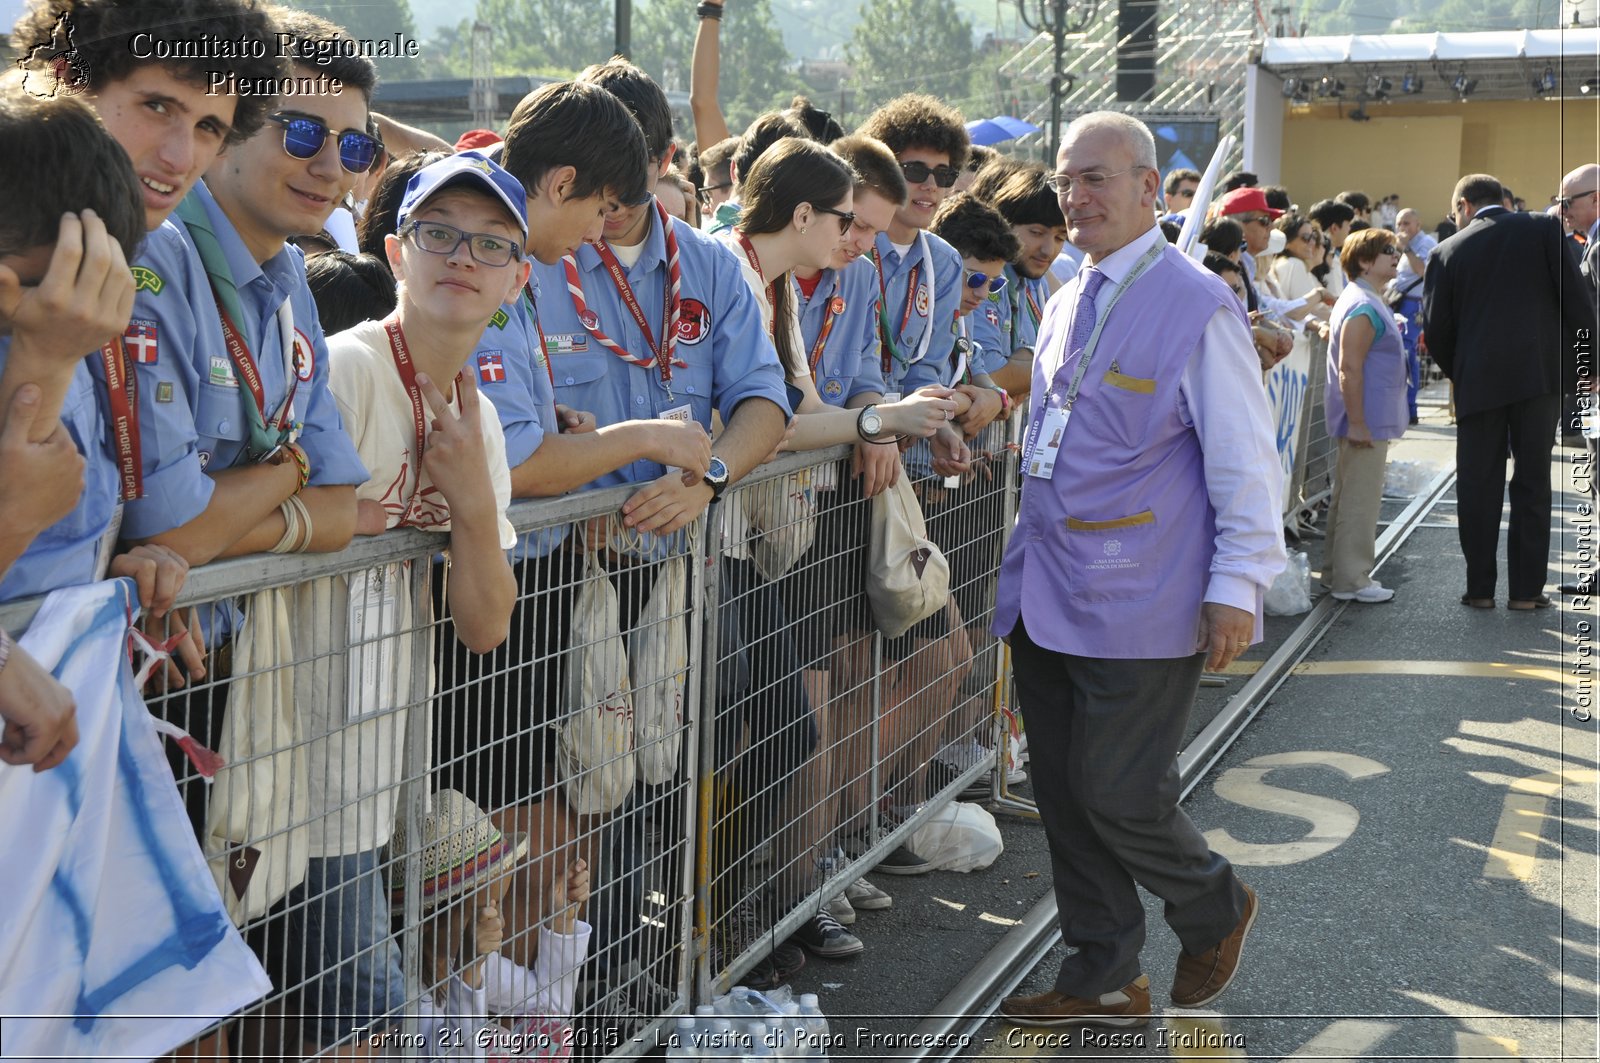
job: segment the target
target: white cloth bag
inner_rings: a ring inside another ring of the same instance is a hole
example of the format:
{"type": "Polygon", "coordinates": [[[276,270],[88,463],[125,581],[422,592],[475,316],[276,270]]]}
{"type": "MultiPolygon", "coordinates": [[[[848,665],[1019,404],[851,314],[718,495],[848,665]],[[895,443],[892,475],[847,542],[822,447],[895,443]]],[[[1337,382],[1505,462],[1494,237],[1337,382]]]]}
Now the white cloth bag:
{"type": "Polygon", "coordinates": [[[571,619],[565,695],[566,716],[558,729],[556,765],[573,811],[582,815],[605,813],[619,807],[635,783],[634,727],[627,650],[619,631],[620,613],[617,595],[593,550],[586,557],[583,580],[575,599],[571,619]]]}
{"type": "Polygon", "coordinates": [[[897,638],[944,606],[949,596],[949,567],[947,559],[927,535],[923,513],[906,476],[901,475],[894,484],[871,499],[867,592],[876,627],[887,638],[897,638]]]}
{"type": "Polygon", "coordinates": [[[257,591],[249,599],[244,622],[233,638],[233,679],[229,682],[226,707],[217,750],[225,763],[212,780],[203,846],[218,888],[236,925],[261,916],[305,878],[309,853],[303,793],[307,775],[302,729],[296,707],[294,653],[288,589],[257,591]]]}
{"type": "Polygon", "coordinates": [[[645,783],[657,786],[675,777],[679,763],[684,700],[687,686],[688,656],[684,616],[687,594],[684,558],[673,558],[662,563],[649,599],[627,639],[633,703],[633,736],[638,775],[645,783]]]}

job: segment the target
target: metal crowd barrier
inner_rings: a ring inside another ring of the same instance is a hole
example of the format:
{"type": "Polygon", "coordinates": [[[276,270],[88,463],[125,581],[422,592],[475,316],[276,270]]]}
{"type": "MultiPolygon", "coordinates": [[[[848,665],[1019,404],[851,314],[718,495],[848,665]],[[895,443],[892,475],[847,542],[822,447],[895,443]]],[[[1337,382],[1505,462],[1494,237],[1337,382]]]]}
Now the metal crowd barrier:
{"type": "MultiPolygon", "coordinates": [[[[441,901],[428,919],[420,887],[431,858],[425,826],[465,807],[444,791],[464,793],[524,854],[504,881],[502,956],[575,990],[570,1015],[526,995],[492,1004],[504,1034],[565,1039],[574,1059],[625,1058],[654,1050],[664,1025],[727,988],[969,786],[989,784],[1005,687],[1001,646],[987,634],[999,556],[1017,501],[1016,423],[992,426],[973,448],[986,456],[958,487],[928,475],[913,481],[933,539],[951,560],[951,601],[938,617],[894,641],[875,633],[863,599],[869,505],[849,475],[849,448],[781,458],[735,486],[709,516],[669,541],[626,535],[614,520],[631,487],[514,505],[510,516],[519,536],[518,599],[506,644],[481,657],[461,649],[443,603],[450,581],[439,535],[403,530],[358,540],[336,555],[245,556],[192,570],[174,614],[208,632],[205,679],[146,692],[150,709],[225,756],[228,765],[210,782],[171,744],[173,773],[241,929],[274,979],[274,993],[220,1030],[233,1057],[297,1058],[335,1047],[418,1045],[478,914],[466,903],[441,901]],[[620,667],[615,642],[578,643],[569,622],[588,575],[614,588],[633,704],[593,674],[620,667]],[[594,928],[584,956],[545,932],[566,904],[567,878],[579,858],[588,863],[592,889],[582,918],[594,928]],[[368,972],[394,966],[401,978],[382,995],[368,972]],[[637,742],[604,748],[631,713],[637,742]],[[338,944],[354,926],[369,928],[359,944],[338,944]],[[677,579],[684,590],[674,602],[658,592],[677,579]]],[[[23,629],[38,602],[0,606],[0,626],[23,629]]]]}

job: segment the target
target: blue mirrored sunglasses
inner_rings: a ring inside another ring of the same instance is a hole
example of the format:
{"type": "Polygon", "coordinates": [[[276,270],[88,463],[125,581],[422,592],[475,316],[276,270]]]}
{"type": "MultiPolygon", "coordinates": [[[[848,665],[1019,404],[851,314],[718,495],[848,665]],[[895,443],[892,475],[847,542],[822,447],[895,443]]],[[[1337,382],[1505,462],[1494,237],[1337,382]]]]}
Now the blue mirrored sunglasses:
{"type": "MultiPolygon", "coordinates": [[[[292,158],[309,161],[318,155],[331,131],[327,125],[315,117],[280,112],[270,116],[270,120],[282,126],[284,130],[283,148],[292,158]]],[[[352,173],[366,173],[378,158],[379,142],[367,133],[355,130],[347,130],[338,134],[339,159],[343,168],[352,173]]]]}
{"type": "Polygon", "coordinates": [[[987,284],[991,294],[1001,293],[1006,287],[1007,279],[1002,273],[991,278],[983,272],[969,271],[967,275],[966,283],[969,288],[977,290],[987,284]]]}

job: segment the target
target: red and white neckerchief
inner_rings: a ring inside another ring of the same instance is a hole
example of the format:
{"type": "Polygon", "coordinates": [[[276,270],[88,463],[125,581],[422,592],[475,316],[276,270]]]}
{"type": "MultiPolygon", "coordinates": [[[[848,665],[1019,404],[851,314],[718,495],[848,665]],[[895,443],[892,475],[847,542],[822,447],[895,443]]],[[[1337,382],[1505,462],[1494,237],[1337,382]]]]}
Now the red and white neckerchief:
{"type": "Polygon", "coordinates": [[[576,259],[571,255],[562,257],[567,286],[580,321],[597,342],[619,358],[639,367],[657,366],[664,386],[671,396],[670,382],[673,367],[687,368],[687,363],[675,358],[681,312],[681,269],[678,246],[673,227],[664,207],[657,201],[655,205],[665,241],[669,281],[664,304],[662,335],[658,343],[627,279],[625,271],[614,253],[603,241],[594,245],[608,274],[650,348],[653,357],[639,357],[628,352],[600,329],[598,317],[588,308],[576,259]]]}

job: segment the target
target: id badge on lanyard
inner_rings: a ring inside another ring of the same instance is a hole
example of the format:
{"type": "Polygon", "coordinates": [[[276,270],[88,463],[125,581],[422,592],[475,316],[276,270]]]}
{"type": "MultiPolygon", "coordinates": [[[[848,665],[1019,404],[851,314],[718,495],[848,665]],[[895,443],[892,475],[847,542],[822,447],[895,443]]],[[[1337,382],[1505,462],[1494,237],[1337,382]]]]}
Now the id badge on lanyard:
{"type": "Polygon", "coordinates": [[[1083,377],[1098,345],[1102,332],[1112,310],[1125,292],[1152,266],[1160,259],[1167,245],[1163,242],[1153,247],[1143,255],[1124,281],[1116,288],[1102,311],[1097,314],[1095,325],[1080,357],[1065,395],[1058,406],[1055,402],[1060,372],[1040,400],[1042,412],[1030,432],[1024,455],[1024,468],[1028,476],[1050,480],[1058,461],[1066,430],[1083,377]]]}

